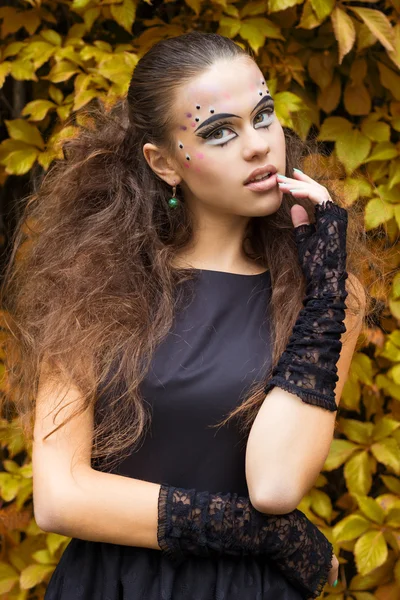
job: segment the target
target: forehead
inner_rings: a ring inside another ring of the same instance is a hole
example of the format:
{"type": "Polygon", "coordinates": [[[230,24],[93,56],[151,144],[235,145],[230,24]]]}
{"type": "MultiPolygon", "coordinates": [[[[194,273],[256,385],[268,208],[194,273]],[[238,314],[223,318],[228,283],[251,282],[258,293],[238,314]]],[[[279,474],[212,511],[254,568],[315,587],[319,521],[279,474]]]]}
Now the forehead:
{"type": "Polygon", "coordinates": [[[207,111],[211,105],[215,109],[215,112],[219,112],[237,107],[236,110],[245,110],[249,107],[253,108],[260,98],[260,92],[266,93],[267,86],[263,76],[259,68],[253,60],[245,57],[231,60],[222,60],[215,63],[209,68],[180,87],[176,96],[175,107],[178,113],[190,111],[198,106],[207,111]]]}

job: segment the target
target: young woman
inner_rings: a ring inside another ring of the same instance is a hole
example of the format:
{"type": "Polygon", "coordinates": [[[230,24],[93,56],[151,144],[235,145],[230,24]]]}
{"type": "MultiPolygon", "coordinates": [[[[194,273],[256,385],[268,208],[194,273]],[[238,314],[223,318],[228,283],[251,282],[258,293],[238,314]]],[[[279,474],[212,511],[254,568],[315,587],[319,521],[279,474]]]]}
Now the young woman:
{"type": "Polygon", "coordinates": [[[102,107],[87,116],[79,135],[65,144],[65,159],[54,164],[30,199],[15,240],[4,291],[10,329],[9,374],[16,404],[28,430],[33,420],[34,513],[40,528],[72,537],[48,585],[45,600],[246,600],[296,600],[317,597],[326,583],[333,584],[339,571],[332,544],[296,507],[315,482],[329,452],[337,408],[365,311],[364,288],[356,276],[360,244],[355,244],[356,224],[347,233],[348,213],[314,178],[296,169],[308,147],[279,124],[267,82],[254,60],[232,41],[218,35],[193,33],[159,42],[137,63],[126,98],[109,111],[102,107]]]}

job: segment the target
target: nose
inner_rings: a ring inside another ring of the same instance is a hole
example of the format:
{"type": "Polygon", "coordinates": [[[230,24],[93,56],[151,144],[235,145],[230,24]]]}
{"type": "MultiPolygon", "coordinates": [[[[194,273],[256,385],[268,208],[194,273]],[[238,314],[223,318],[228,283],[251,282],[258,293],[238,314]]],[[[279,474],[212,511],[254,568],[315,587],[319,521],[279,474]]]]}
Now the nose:
{"type": "Polygon", "coordinates": [[[262,157],[266,155],[270,152],[270,138],[268,132],[265,128],[255,128],[250,126],[248,130],[244,134],[243,157],[245,160],[249,161],[258,156],[262,157]]]}

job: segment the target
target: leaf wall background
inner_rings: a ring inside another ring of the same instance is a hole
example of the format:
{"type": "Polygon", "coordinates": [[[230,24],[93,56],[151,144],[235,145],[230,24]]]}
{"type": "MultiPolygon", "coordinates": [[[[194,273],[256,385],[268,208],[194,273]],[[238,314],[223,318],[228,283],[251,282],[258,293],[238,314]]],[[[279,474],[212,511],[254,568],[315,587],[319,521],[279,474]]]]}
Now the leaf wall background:
{"type": "MultiPolygon", "coordinates": [[[[284,126],[292,128],[304,139],[315,132],[330,154],[320,158],[321,170],[336,173],[332,184],[348,206],[356,202],[363,209],[366,235],[375,252],[385,257],[388,273],[394,273],[389,285],[366,271],[371,293],[381,308],[381,320],[362,332],[342,396],[335,435],[327,460],[315,486],[298,506],[332,541],[341,565],[337,588],[324,587],[325,600],[398,600],[400,596],[400,276],[400,0],[366,1],[306,0],[185,0],[137,0],[22,0],[18,3],[3,0],[0,12],[0,243],[4,250],[18,210],[17,202],[31,187],[38,172],[47,169],[54,158],[62,158],[59,142],[75,134],[82,120],[79,110],[99,97],[110,105],[127,92],[130,77],[139,57],[157,41],[194,29],[220,33],[251,49],[274,95],[277,115],[284,126]]],[[[31,449],[22,436],[17,420],[0,418],[0,598],[11,600],[42,599],[48,580],[70,539],[40,531],[33,518],[31,449]]],[[[9,394],[3,367],[0,363],[0,394],[9,394]]],[[[0,345],[7,333],[0,311],[0,345]]]]}

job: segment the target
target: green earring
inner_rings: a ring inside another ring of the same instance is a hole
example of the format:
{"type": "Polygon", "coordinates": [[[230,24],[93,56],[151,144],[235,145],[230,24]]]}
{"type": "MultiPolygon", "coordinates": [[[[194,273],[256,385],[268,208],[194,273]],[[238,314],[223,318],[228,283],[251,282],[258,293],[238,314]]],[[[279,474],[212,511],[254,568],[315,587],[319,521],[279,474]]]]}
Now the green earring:
{"type": "Polygon", "coordinates": [[[173,197],[169,199],[168,204],[170,208],[175,208],[179,205],[179,201],[176,197],[176,186],[173,186],[173,197]]]}

